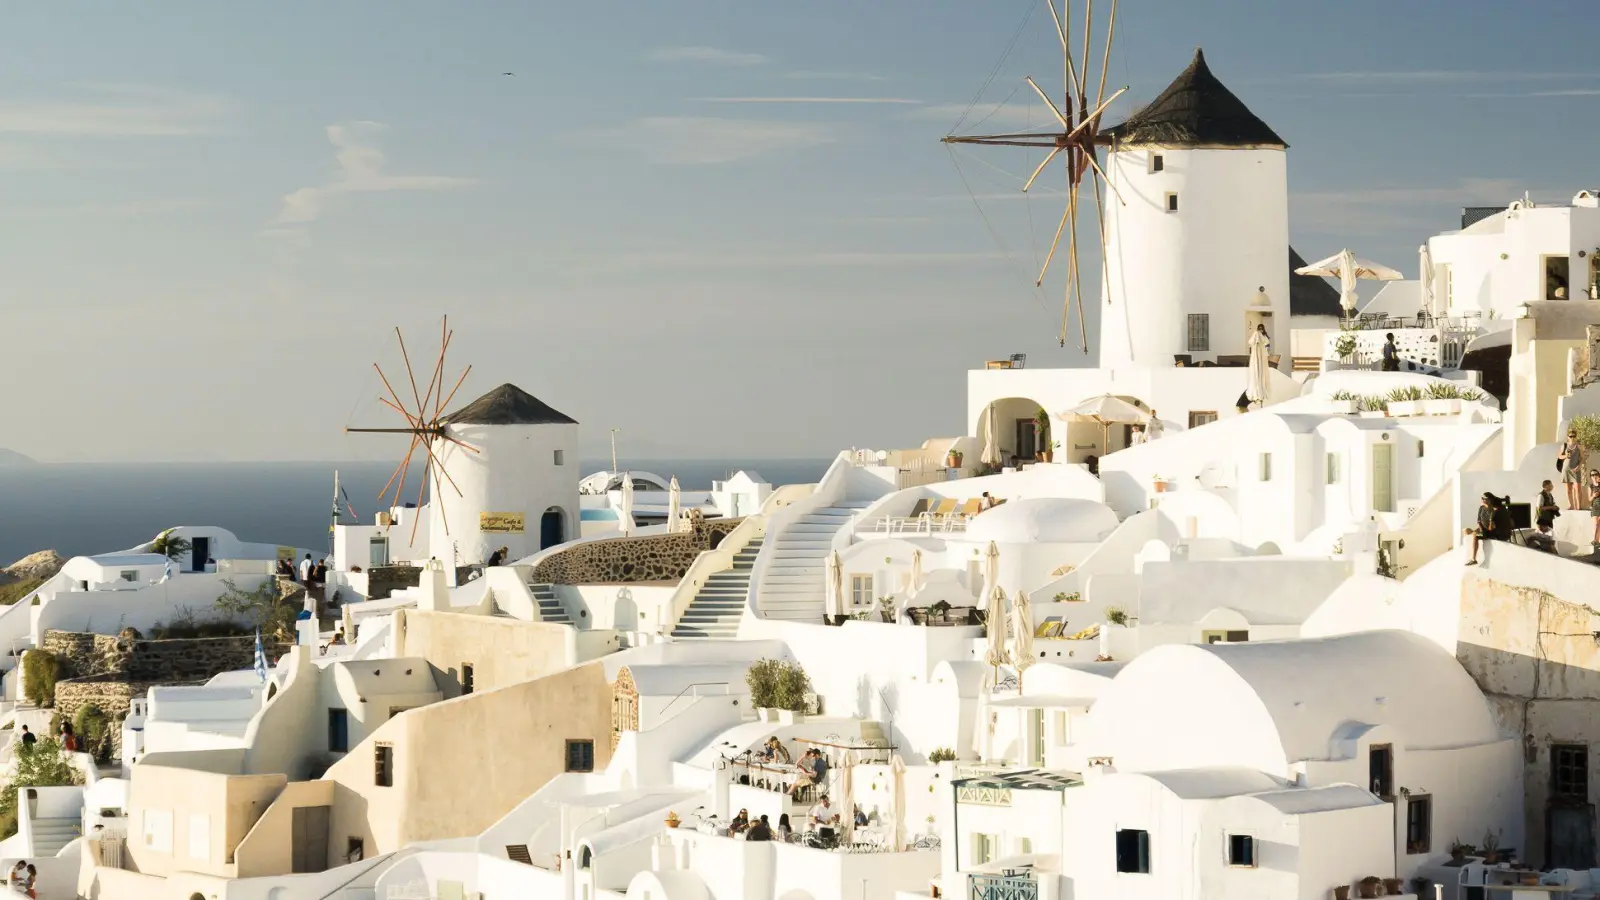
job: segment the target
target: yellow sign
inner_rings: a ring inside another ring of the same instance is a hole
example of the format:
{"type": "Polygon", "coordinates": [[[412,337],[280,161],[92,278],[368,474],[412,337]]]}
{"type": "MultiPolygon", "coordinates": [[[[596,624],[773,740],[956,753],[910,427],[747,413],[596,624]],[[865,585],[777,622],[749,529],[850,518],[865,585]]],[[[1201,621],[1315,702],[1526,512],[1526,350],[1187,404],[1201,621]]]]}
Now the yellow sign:
{"type": "Polygon", "coordinates": [[[520,534],[524,533],[525,522],[524,513],[498,512],[479,512],[480,532],[487,533],[520,534]]]}
{"type": "Polygon", "coordinates": [[[278,559],[293,559],[295,555],[295,550],[293,547],[279,546],[276,549],[276,554],[278,559]]]}

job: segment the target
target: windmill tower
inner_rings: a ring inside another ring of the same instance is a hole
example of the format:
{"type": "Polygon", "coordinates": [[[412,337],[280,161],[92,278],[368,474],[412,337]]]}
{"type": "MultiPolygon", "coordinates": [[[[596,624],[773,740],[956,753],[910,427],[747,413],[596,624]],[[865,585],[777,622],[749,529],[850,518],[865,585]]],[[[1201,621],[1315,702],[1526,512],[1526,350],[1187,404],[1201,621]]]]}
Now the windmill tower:
{"type": "Polygon", "coordinates": [[[413,402],[405,402],[378,365],[374,364],[388,394],[379,401],[405,417],[404,428],[347,428],[348,432],[409,434],[412,442],[380,496],[392,509],[404,506],[410,463],[421,452],[425,470],[417,488],[409,535],[412,558],[440,560],[450,572],[457,566],[485,562],[496,549],[506,546],[508,563],[575,536],[578,530],[577,422],[510,383],[502,385],[453,412],[444,413],[472,368],[465,369],[447,394],[444,389],[444,360],[452,335],[446,321],[442,327],[439,357],[430,380],[420,389],[410,363],[403,336],[396,330],[413,402]],[[418,540],[418,528],[425,519],[428,527],[418,540]]]}
{"type": "Polygon", "coordinates": [[[1288,364],[1290,329],[1286,143],[1215,77],[1198,49],[1192,62],[1156,99],[1101,136],[1110,145],[1106,163],[1110,183],[1125,202],[1110,204],[1105,216],[1105,271],[1098,365],[1103,369],[1171,367],[1180,355],[1195,363],[1225,355],[1246,355],[1248,334],[1258,324],[1265,325],[1275,352],[1288,364]]]}

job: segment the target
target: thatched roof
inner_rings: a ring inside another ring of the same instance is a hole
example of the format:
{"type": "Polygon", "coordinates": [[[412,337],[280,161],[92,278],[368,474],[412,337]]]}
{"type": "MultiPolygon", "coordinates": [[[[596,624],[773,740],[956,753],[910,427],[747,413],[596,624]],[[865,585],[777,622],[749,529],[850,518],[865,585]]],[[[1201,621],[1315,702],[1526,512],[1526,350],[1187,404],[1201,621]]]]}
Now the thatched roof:
{"type": "Polygon", "coordinates": [[[1155,100],[1137,111],[1124,122],[1103,132],[1101,136],[1125,145],[1150,144],[1183,147],[1273,147],[1285,149],[1289,146],[1211,73],[1201,50],[1197,49],[1193,62],[1155,100]]]}
{"type": "Polygon", "coordinates": [[[1290,246],[1289,253],[1289,303],[1291,316],[1343,316],[1340,292],[1326,280],[1317,276],[1296,274],[1295,270],[1307,265],[1307,261],[1290,246]]]}
{"type": "Polygon", "coordinates": [[[556,410],[510,383],[497,387],[471,403],[444,418],[444,423],[460,425],[474,424],[484,425],[578,424],[574,419],[556,410]]]}

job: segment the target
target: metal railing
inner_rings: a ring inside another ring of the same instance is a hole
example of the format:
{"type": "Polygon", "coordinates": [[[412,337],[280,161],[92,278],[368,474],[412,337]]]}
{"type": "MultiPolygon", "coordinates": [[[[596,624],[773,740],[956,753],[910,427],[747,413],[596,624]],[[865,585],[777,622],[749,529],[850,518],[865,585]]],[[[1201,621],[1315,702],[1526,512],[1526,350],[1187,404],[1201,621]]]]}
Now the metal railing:
{"type": "Polygon", "coordinates": [[[969,877],[969,900],[1037,900],[1039,893],[1038,881],[1031,875],[1016,874],[988,875],[974,874],[969,877]]]}

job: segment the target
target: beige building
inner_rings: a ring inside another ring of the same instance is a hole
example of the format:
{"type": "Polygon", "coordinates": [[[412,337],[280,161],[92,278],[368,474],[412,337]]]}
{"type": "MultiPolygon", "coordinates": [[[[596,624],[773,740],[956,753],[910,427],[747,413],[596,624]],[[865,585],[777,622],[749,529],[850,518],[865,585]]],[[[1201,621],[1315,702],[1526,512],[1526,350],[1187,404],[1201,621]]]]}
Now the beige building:
{"type": "Polygon", "coordinates": [[[447,698],[471,692],[485,692],[530,681],[574,665],[577,661],[576,630],[566,625],[526,621],[510,617],[418,609],[394,611],[395,655],[423,659],[438,673],[436,679],[447,698]]]}

